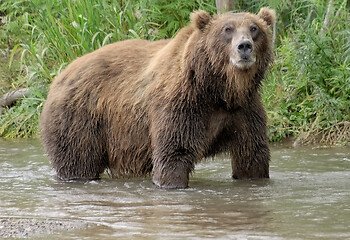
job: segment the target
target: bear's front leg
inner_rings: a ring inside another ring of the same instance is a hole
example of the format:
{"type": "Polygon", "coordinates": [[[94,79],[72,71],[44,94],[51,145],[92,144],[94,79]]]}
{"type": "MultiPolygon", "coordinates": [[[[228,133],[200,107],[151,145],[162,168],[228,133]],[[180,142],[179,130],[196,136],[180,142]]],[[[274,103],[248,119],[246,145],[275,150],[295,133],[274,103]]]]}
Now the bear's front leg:
{"type": "MultiPolygon", "coordinates": [[[[195,164],[201,157],[200,153],[202,148],[201,144],[203,137],[188,128],[183,126],[173,127],[168,123],[169,128],[157,131],[153,139],[153,169],[152,171],[153,181],[158,187],[171,189],[180,188],[187,188],[189,181],[189,174],[193,171],[195,164]]],[[[192,127],[197,125],[193,123],[192,127]]],[[[183,122],[182,124],[187,124],[183,122]]]]}
{"type": "Polygon", "coordinates": [[[265,178],[269,178],[269,165],[270,155],[268,147],[264,144],[258,143],[252,143],[244,142],[239,150],[232,153],[232,177],[235,179],[250,179],[265,178]],[[250,152],[244,152],[248,150],[250,152]]]}
{"type": "Polygon", "coordinates": [[[153,172],[152,170],[153,180],[154,184],[161,188],[174,189],[180,189],[188,187],[189,180],[189,176],[190,172],[194,169],[194,161],[187,156],[183,155],[183,156],[177,155],[179,156],[171,156],[155,157],[155,160],[153,164],[153,172]]]}
{"type": "Polygon", "coordinates": [[[235,139],[232,145],[231,153],[232,159],[232,175],[234,179],[240,179],[269,178],[269,169],[270,153],[266,131],[266,119],[265,112],[261,103],[260,102],[256,102],[251,109],[243,109],[237,114],[235,128],[235,139]]]}
{"type": "Polygon", "coordinates": [[[158,187],[165,188],[188,188],[189,176],[193,170],[196,162],[197,162],[202,158],[205,147],[205,135],[204,126],[200,112],[196,112],[190,107],[185,105],[180,111],[175,108],[169,109],[162,109],[157,114],[153,114],[154,118],[151,118],[152,122],[150,132],[152,139],[152,144],[153,152],[152,156],[153,168],[152,173],[153,181],[158,187]]]}

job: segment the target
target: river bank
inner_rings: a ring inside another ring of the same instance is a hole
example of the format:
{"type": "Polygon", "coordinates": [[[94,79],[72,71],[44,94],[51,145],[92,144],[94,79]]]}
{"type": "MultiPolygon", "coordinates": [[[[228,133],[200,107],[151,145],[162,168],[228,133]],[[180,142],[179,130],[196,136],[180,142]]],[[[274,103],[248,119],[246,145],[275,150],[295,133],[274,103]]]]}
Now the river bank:
{"type": "Polygon", "coordinates": [[[56,234],[60,232],[66,232],[83,229],[89,226],[86,222],[80,221],[59,220],[51,219],[19,218],[0,218],[0,238],[28,238],[39,237],[44,238],[44,236],[56,234]]]}

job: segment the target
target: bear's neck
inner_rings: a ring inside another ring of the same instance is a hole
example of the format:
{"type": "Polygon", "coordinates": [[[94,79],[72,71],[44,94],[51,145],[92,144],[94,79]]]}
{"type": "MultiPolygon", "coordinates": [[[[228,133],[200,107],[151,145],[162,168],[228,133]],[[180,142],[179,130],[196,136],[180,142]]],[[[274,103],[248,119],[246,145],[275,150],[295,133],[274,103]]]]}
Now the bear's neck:
{"type": "Polygon", "coordinates": [[[258,71],[258,69],[239,70],[234,68],[234,67],[230,65],[226,73],[223,77],[223,88],[224,90],[223,99],[227,104],[228,106],[233,107],[243,107],[249,104],[253,95],[257,93],[262,81],[264,73],[262,71],[258,71]]]}
{"type": "Polygon", "coordinates": [[[239,107],[243,107],[250,103],[252,97],[258,90],[261,84],[263,78],[264,72],[257,69],[243,70],[238,70],[228,63],[219,63],[220,66],[227,66],[226,69],[220,71],[214,70],[218,67],[213,66],[208,58],[201,56],[194,59],[202,59],[202,61],[194,61],[189,71],[188,75],[193,87],[196,87],[198,92],[202,92],[212,104],[225,103],[227,109],[235,109],[239,107]]]}

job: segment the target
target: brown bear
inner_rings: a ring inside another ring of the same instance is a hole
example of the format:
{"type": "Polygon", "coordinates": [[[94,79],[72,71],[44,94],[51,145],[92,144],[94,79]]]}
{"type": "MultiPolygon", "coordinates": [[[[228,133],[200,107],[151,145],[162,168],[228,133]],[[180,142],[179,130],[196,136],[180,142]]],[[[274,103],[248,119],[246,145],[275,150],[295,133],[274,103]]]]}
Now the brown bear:
{"type": "Polygon", "coordinates": [[[75,60],[53,81],[41,118],[42,136],[44,147],[59,178],[64,180],[81,179],[96,179],[107,169],[113,177],[135,177],[151,174],[155,185],[164,188],[188,188],[189,175],[194,169],[196,163],[202,159],[226,151],[232,159],[232,175],[235,179],[258,178],[268,178],[270,154],[266,134],[266,116],[258,91],[265,72],[272,61],[273,56],[271,26],[275,21],[275,11],[263,7],[257,15],[249,13],[228,13],[211,17],[207,12],[199,10],[191,14],[191,23],[180,31],[173,39],[152,42],[138,39],[123,41],[111,44],[75,60]]]}

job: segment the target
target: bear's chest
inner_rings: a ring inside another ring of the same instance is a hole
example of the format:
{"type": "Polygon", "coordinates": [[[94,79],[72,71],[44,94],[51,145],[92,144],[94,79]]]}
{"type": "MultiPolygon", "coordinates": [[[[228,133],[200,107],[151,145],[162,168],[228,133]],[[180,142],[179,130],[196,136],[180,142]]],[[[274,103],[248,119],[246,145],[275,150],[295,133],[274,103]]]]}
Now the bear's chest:
{"type": "Polygon", "coordinates": [[[207,128],[208,137],[212,139],[219,135],[224,128],[229,124],[231,118],[231,114],[227,111],[223,109],[220,109],[215,111],[210,114],[208,123],[207,128]]]}

